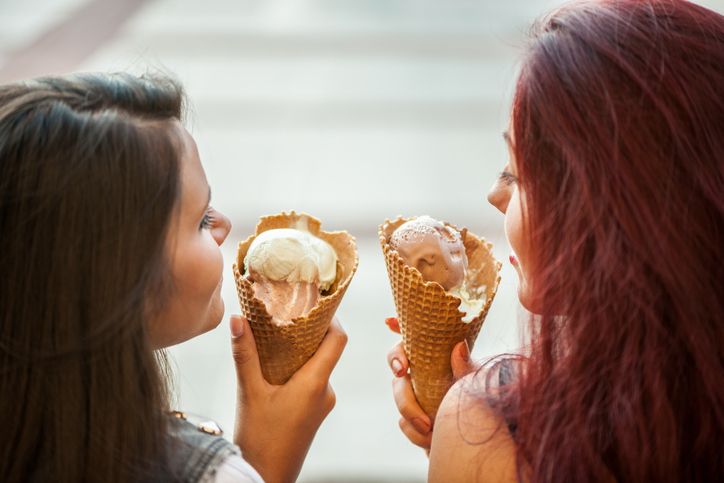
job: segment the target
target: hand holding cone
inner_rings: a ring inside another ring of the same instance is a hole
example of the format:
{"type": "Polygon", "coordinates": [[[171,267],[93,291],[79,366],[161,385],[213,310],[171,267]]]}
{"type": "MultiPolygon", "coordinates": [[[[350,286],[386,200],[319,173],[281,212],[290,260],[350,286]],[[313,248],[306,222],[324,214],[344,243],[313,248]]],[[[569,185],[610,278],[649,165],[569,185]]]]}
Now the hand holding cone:
{"type": "Polygon", "coordinates": [[[315,352],[325,335],[338,306],[357,268],[358,258],[354,238],[346,232],[326,232],[320,230],[320,220],[305,214],[299,214],[292,212],[262,217],[257,225],[255,233],[239,244],[236,262],[233,266],[234,276],[242,312],[248,320],[254,336],[264,377],[270,384],[284,384],[315,352]],[[330,244],[337,255],[337,275],[331,286],[323,293],[314,307],[306,315],[293,319],[291,324],[281,325],[274,323],[264,303],[255,297],[253,282],[246,277],[244,260],[251,244],[258,235],[266,231],[281,228],[301,228],[330,244]]]}
{"type": "Polygon", "coordinates": [[[480,312],[469,322],[463,322],[464,314],[458,308],[461,300],[447,292],[438,283],[425,281],[420,271],[407,265],[399,254],[390,244],[390,239],[395,230],[410,219],[400,218],[393,221],[386,221],[378,231],[400,324],[404,348],[410,364],[410,374],[414,392],[422,408],[433,419],[444,396],[454,381],[450,364],[451,353],[455,345],[462,340],[467,340],[468,346],[472,348],[497,290],[500,279],[499,273],[501,265],[492,255],[492,245],[477,237],[468,231],[464,231],[464,246],[468,261],[466,283],[474,290],[484,294],[485,302],[480,312]]]}

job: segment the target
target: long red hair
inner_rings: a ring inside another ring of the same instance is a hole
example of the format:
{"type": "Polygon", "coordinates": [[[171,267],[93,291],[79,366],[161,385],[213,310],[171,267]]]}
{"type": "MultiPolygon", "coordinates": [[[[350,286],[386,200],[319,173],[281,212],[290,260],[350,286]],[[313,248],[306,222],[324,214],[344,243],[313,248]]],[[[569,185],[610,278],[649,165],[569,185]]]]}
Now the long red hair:
{"type": "Polygon", "coordinates": [[[528,273],[538,315],[533,319],[531,353],[515,389],[514,417],[520,476],[535,481],[703,481],[724,475],[724,97],[724,17],[692,3],[670,0],[575,1],[537,23],[518,81],[512,115],[520,188],[527,206],[526,228],[534,251],[528,273]]]}

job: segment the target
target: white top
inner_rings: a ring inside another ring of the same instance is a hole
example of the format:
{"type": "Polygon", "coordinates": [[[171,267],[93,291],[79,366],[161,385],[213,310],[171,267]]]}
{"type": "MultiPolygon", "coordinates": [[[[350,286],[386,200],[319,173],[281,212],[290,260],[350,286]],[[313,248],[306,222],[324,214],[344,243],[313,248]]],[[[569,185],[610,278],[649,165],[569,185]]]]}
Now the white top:
{"type": "Polygon", "coordinates": [[[205,475],[200,481],[200,483],[264,483],[264,481],[255,469],[239,455],[231,455],[224,460],[214,473],[205,475]]]}

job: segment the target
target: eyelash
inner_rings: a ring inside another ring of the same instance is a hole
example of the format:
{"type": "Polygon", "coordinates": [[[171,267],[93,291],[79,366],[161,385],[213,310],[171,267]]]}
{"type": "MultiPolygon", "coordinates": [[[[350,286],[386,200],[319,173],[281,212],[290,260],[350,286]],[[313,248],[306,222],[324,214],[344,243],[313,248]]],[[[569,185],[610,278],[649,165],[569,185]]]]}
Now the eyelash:
{"type": "Polygon", "coordinates": [[[505,171],[503,171],[499,173],[499,179],[507,185],[510,185],[517,182],[517,177],[516,177],[509,172],[505,171]]]}
{"type": "Polygon", "coordinates": [[[214,218],[212,215],[212,210],[210,207],[204,215],[200,223],[199,228],[200,229],[208,229],[212,227],[214,222],[214,218]]]}

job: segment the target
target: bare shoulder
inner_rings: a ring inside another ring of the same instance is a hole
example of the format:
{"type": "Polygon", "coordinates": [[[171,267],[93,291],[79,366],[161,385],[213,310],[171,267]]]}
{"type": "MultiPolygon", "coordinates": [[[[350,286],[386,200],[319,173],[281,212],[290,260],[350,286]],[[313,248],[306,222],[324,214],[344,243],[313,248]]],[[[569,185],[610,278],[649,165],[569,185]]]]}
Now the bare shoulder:
{"type": "Polygon", "coordinates": [[[457,382],[446,395],[439,409],[434,425],[428,477],[428,482],[494,482],[517,481],[515,459],[515,446],[505,423],[498,418],[485,401],[480,375],[476,380],[475,374],[470,374],[457,382]]]}

